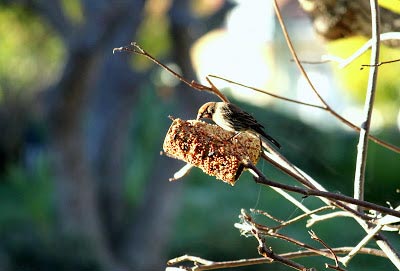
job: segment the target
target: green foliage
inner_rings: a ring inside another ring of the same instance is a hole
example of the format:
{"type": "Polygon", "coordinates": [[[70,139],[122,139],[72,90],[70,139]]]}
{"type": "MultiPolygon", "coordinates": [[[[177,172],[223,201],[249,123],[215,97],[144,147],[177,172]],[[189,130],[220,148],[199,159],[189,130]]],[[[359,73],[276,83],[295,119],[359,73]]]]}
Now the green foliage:
{"type": "Polygon", "coordinates": [[[9,166],[7,171],[3,174],[0,186],[0,197],[1,201],[0,208],[0,235],[4,235],[7,231],[12,230],[15,225],[21,225],[28,224],[39,229],[44,231],[48,230],[51,225],[52,221],[53,206],[52,202],[53,186],[51,181],[49,165],[47,160],[43,157],[38,159],[30,170],[22,165],[13,165],[9,166]]]}
{"type": "Polygon", "coordinates": [[[65,13],[70,20],[71,21],[76,24],[82,24],[84,20],[84,16],[82,6],[82,4],[80,0],[62,0],[61,3],[65,12],[65,13]]]}
{"type": "Polygon", "coordinates": [[[81,240],[77,240],[61,238],[55,226],[54,215],[54,188],[48,158],[39,156],[30,168],[20,164],[11,165],[1,177],[0,188],[0,236],[2,243],[0,248],[7,253],[7,259],[10,270],[25,270],[28,266],[29,270],[81,270],[90,268],[86,270],[99,270],[94,256],[90,254],[91,249],[83,246],[81,240]]]}
{"type": "Polygon", "coordinates": [[[62,60],[64,56],[64,51],[62,43],[55,33],[44,23],[42,19],[28,12],[17,7],[7,8],[2,7],[0,10],[0,73],[0,103],[4,101],[5,96],[18,94],[27,95],[51,83],[59,73],[62,66],[62,60]]]}
{"type": "Polygon", "coordinates": [[[134,117],[132,127],[131,141],[129,149],[132,150],[128,155],[128,169],[126,175],[126,196],[131,204],[135,203],[141,195],[146,181],[154,169],[154,161],[156,157],[162,149],[163,139],[163,135],[166,134],[170,120],[166,117],[170,111],[171,104],[163,103],[155,93],[156,89],[151,85],[147,85],[142,88],[135,108],[133,112],[134,117]]]}
{"type": "MultiPolygon", "coordinates": [[[[170,49],[171,44],[169,32],[169,22],[165,14],[151,13],[149,12],[148,16],[145,17],[140,26],[136,35],[136,39],[139,44],[154,56],[159,59],[165,56],[170,49]]],[[[147,69],[155,65],[147,59],[142,57],[135,57],[134,60],[135,69],[147,69]]]]}

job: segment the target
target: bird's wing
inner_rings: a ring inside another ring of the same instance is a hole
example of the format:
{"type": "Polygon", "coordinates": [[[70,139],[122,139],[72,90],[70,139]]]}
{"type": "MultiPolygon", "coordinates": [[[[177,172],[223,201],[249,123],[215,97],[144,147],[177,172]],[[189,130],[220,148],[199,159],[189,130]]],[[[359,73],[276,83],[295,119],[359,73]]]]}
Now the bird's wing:
{"type": "Polygon", "coordinates": [[[257,122],[257,121],[254,117],[237,106],[233,104],[229,104],[230,111],[232,115],[232,119],[235,119],[242,123],[246,124],[249,127],[247,128],[252,128],[258,132],[257,130],[259,129],[263,130],[264,126],[257,122]]]}

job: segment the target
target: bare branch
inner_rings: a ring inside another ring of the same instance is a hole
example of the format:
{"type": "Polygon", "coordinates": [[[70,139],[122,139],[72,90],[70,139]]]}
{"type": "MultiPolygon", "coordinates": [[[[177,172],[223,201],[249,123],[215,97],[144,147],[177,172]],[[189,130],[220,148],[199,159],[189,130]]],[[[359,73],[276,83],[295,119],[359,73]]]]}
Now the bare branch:
{"type": "Polygon", "coordinates": [[[310,210],[303,204],[288,193],[284,190],[279,188],[274,187],[270,187],[288,201],[290,202],[305,213],[311,213],[311,210],[310,210]]]}
{"type": "MultiPolygon", "coordinates": [[[[364,192],[365,174],[368,144],[368,138],[370,127],[375,96],[378,71],[378,66],[374,66],[370,68],[366,99],[364,109],[364,114],[360,132],[358,145],[357,148],[357,153],[356,168],[354,180],[354,198],[361,200],[364,200],[364,192]]],[[[377,65],[379,60],[380,42],[380,38],[379,34],[380,30],[380,22],[378,0],[371,0],[370,3],[371,7],[372,27],[372,36],[371,65],[377,65]]]]}
{"type": "MultiPolygon", "coordinates": [[[[274,228],[270,228],[263,225],[257,223],[253,221],[252,217],[250,216],[242,209],[242,213],[241,218],[243,218],[243,229],[248,229],[250,234],[257,238],[255,235],[257,233],[265,236],[269,236],[278,239],[291,243],[299,247],[306,249],[315,253],[322,256],[334,259],[329,252],[324,251],[320,251],[320,250],[307,244],[297,240],[293,238],[283,234],[277,233],[274,228]]],[[[237,228],[239,228],[237,224],[237,228]]]]}
{"type": "Polygon", "coordinates": [[[210,265],[215,263],[215,262],[203,259],[199,257],[187,255],[187,254],[185,255],[171,259],[167,262],[167,265],[172,265],[185,261],[191,261],[195,263],[199,263],[203,265],[210,265]]]}
{"type": "Polygon", "coordinates": [[[207,91],[213,94],[218,96],[221,100],[225,102],[229,102],[228,98],[219,91],[212,83],[207,77],[207,79],[211,86],[212,87],[208,87],[201,84],[193,80],[190,82],[180,75],[156,59],[139,46],[136,42],[132,42],[130,46],[125,46],[113,49],[113,53],[118,52],[125,51],[134,53],[145,56],[153,62],[155,63],[169,72],[176,78],[190,87],[197,90],[202,91],[207,91]]]}
{"type": "MultiPolygon", "coordinates": [[[[384,225],[383,230],[390,231],[399,231],[400,227],[400,225],[390,225],[393,224],[398,223],[400,222],[400,218],[391,216],[390,215],[386,215],[378,220],[378,223],[384,225]]],[[[400,211],[400,205],[395,208],[396,211],[400,211]]]]}
{"type": "Polygon", "coordinates": [[[307,217],[314,217],[313,215],[319,212],[330,209],[331,210],[336,208],[333,206],[323,206],[321,207],[316,209],[312,211],[305,213],[285,222],[281,223],[282,224],[272,229],[276,230],[296,222],[307,217]]]}
{"type": "Polygon", "coordinates": [[[325,109],[325,107],[318,105],[308,103],[299,101],[294,99],[292,99],[279,95],[274,94],[274,93],[257,88],[253,87],[228,79],[215,75],[207,75],[210,77],[215,78],[240,86],[253,90],[260,93],[266,94],[272,97],[286,101],[298,104],[321,109],[325,109]]]}
{"type": "Polygon", "coordinates": [[[363,69],[363,67],[378,67],[385,64],[389,64],[397,62],[400,62],[400,59],[393,59],[395,60],[382,61],[375,65],[369,64],[365,64],[361,65],[361,69],[363,69]]]}
{"type": "Polygon", "coordinates": [[[357,254],[359,250],[367,244],[378,232],[382,229],[383,225],[377,225],[373,230],[369,231],[367,235],[361,240],[357,246],[352,249],[347,256],[342,259],[342,263],[346,266],[353,257],[357,254]]]}
{"type": "MultiPolygon", "coordinates": [[[[360,128],[343,117],[331,108],[318,92],[312,84],[300,62],[297,55],[293,55],[295,61],[300,68],[300,71],[309,83],[314,92],[323,104],[323,106],[306,103],[274,94],[257,88],[250,87],[240,83],[214,75],[208,75],[210,77],[219,79],[260,92],[280,99],[299,104],[321,109],[327,111],[346,125],[354,130],[360,132],[360,128]]],[[[193,80],[189,81],[156,59],[134,42],[132,42],[130,46],[125,46],[113,49],[113,53],[117,52],[126,51],[145,56],[155,63],[169,72],[180,81],[192,88],[201,91],[207,91],[218,96],[223,102],[229,102],[229,99],[215,87],[208,77],[206,78],[212,87],[205,86],[193,80]]],[[[371,135],[368,135],[370,140],[400,154],[400,148],[377,138],[371,135]]],[[[286,32],[289,48],[295,53],[294,49],[286,32]]],[[[287,31],[285,27],[283,31],[287,31]]],[[[278,8],[277,12],[279,12],[278,8]]]]}
{"type": "Polygon", "coordinates": [[[337,200],[353,204],[370,209],[378,211],[383,213],[392,215],[396,217],[400,217],[400,212],[383,206],[378,205],[365,201],[358,200],[344,195],[323,191],[312,189],[297,187],[271,181],[267,179],[259,169],[254,166],[255,165],[248,161],[243,161],[243,164],[248,168],[253,170],[250,172],[255,172],[254,176],[257,183],[263,184],[268,186],[272,186],[284,189],[290,191],[305,195],[306,196],[312,196],[325,197],[325,198],[337,200]]]}
{"type": "MultiPolygon", "coordinates": [[[[299,169],[285,159],[285,162],[283,163],[275,158],[276,156],[271,155],[266,152],[262,152],[262,157],[267,161],[288,175],[292,177],[303,184],[307,187],[312,189],[326,192],[326,189],[313,179],[304,172],[299,169]],[[306,185],[308,183],[311,185],[306,185]]],[[[330,199],[323,197],[319,198],[328,205],[332,203],[341,208],[347,211],[355,218],[361,218],[370,221],[371,217],[363,213],[359,212],[355,210],[343,203],[338,201],[333,201],[330,199]]]]}
{"type": "MultiPolygon", "coordinates": [[[[338,62],[339,64],[339,68],[344,68],[347,66],[364,53],[371,47],[373,43],[373,39],[370,39],[350,56],[344,59],[341,58],[336,56],[329,55],[325,55],[321,57],[321,60],[325,62],[329,61],[338,62]]],[[[388,33],[383,33],[379,35],[381,41],[389,40],[393,40],[395,39],[400,40],[400,32],[386,32],[388,33]]],[[[395,62],[396,61],[390,61],[380,64],[380,65],[388,63],[395,62]]],[[[361,65],[364,66],[371,66],[369,65],[361,65]]]]}
{"type": "Polygon", "coordinates": [[[187,175],[193,167],[194,166],[188,163],[179,170],[175,173],[174,173],[173,177],[168,180],[170,181],[175,181],[180,179],[187,175]]]}
{"type": "MultiPolygon", "coordinates": [[[[250,86],[228,79],[219,76],[213,75],[209,75],[209,77],[216,78],[240,86],[262,93],[266,94],[273,97],[290,102],[298,104],[316,108],[327,111],[329,113],[349,127],[354,130],[358,132],[361,130],[358,126],[352,123],[343,117],[335,111],[333,111],[331,107],[322,106],[303,102],[274,94],[270,92],[250,86]]],[[[380,139],[370,134],[368,136],[370,140],[386,148],[395,152],[400,153],[400,147],[395,146],[380,139]]],[[[391,61],[383,62],[377,65],[385,64],[400,61],[400,60],[393,60],[391,61]]],[[[301,61],[301,63],[305,63],[305,61],[301,61]]]]}
{"type": "Polygon", "coordinates": [[[287,44],[295,62],[299,70],[313,91],[320,101],[327,109],[330,108],[328,104],[326,102],[322,97],[313,84],[304,69],[304,68],[300,62],[289,35],[282,17],[281,14],[280,9],[276,0],[273,1],[273,2],[276,15],[280,25],[287,44]]]}
{"type": "MultiPolygon", "coordinates": [[[[279,23],[281,27],[288,46],[290,51],[297,66],[300,72],[322,104],[324,105],[327,111],[344,123],[344,124],[357,131],[360,131],[360,128],[344,118],[334,110],[330,106],[320,94],[311,81],[300,61],[295,50],[288,33],[281,14],[280,9],[278,5],[276,0],[273,1],[275,10],[279,23]]],[[[400,154],[400,147],[397,147],[376,138],[372,136],[368,137],[375,142],[386,147],[387,148],[400,154]]]]}
{"type": "Polygon", "coordinates": [[[279,219],[273,216],[267,212],[262,210],[254,209],[250,209],[251,212],[254,213],[260,214],[272,220],[281,224],[285,222],[285,221],[279,219]]]}
{"type": "Polygon", "coordinates": [[[350,213],[345,211],[337,211],[339,212],[335,212],[322,215],[315,216],[308,220],[307,225],[305,226],[310,227],[316,223],[322,221],[337,217],[341,216],[342,217],[352,217],[354,216],[350,213]]]}
{"type": "Polygon", "coordinates": [[[271,249],[271,248],[266,247],[265,239],[262,237],[256,232],[255,231],[254,236],[257,240],[259,244],[258,249],[258,253],[267,259],[271,259],[271,262],[276,261],[277,261],[294,269],[301,271],[306,270],[306,267],[279,255],[274,253],[271,249]]]}
{"type": "Polygon", "coordinates": [[[339,263],[338,258],[335,252],[328,246],[326,242],[321,239],[316,235],[314,231],[310,230],[309,233],[311,237],[311,239],[315,240],[322,244],[332,255],[334,258],[335,262],[335,266],[330,265],[326,263],[326,267],[329,268],[336,270],[342,271],[345,269],[342,269],[339,265],[339,263]]]}
{"type": "MultiPolygon", "coordinates": [[[[198,271],[203,270],[212,270],[237,267],[257,265],[260,264],[267,264],[271,263],[271,260],[263,257],[259,258],[253,258],[219,262],[217,261],[211,261],[195,256],[188,255],[184,255],[179,257],[172,259],[167,262],[167,265],[176,265],[183,262],[188,261],[195,263],[204,263],[204,265],[198,265],[189,269],[198,271]]],[[[314,256],[321,256],[315,252],[309,251],[294,251],[296,252],[291,252],[279,254],[282,257],[289,259],[293,259],[314,256]]],[[[362,248],[359,253],[373,256],[382,257],[387,257],[381,250],[370,248],[362,248]]],[[[333,251],[338,254],[342,254],[347,253],[352,250],[352,247],[340,247],[338,248],[332,248],[332,252],[333,251]]],[[[326,249],[322,249],[319,251],[330,252],[326,249]]],[[[181,270],[187,270],[186,268],[181,270]]]]}

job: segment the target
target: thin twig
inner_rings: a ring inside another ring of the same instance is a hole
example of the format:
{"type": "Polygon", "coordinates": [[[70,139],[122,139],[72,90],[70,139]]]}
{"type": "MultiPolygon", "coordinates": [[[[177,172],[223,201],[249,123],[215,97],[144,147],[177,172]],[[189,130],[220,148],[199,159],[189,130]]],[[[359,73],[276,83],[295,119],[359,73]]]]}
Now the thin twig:
{"type": "Polygon", "coordinates": [[[355,247],[344,257],[343,258],[341,262],[342,262],[346,267],[349,262],[360,250],[363,247],[382,229],[383,225],[377,225],[373,230],[369,231],[367,235],[362,239],[356,247],[355,247]]]}
{"type": "MultiPolygon", "coordinates": [[[[304,185],[305,187],[316,190],[326,191],[326,189],[303,171],[295,166],[291,163],[282,155],[277,151],[269,146],[264,144],[265,142],[263,140],[263,147],[267,147],[270,152],[263,151],[261,155],[263,159],[264,159],[276,167],[304,185]]],[[[354,215],[354,218],[362,218],[366,220],[370,220],[372,218],[364,214],[353,209],[345,204],[344,203],[322,197],[319,198],[328,205],[333,204],[345,210],[354,215]]],[[[309,210],[302,204],[286,193],[282,189],[271,187],[276,191],[305,212],[309,212],[309,210]]]]}
{"type": "Polygon", "coordinates": [[[254,236],[257,240],[259,244],[258,249],[258,253],[262,256],[273,261],[277,261],[285,265],[297,270],[302,271],[306,270],[306,267],[304,266],[279,255],[274,253],[271,249],[271,248],[266,247],[265,239],[258,233],[256,232],[255,231],[254,236]]]}
{"type": "MultiPolygon", "coordinates": [[[[302,183],[308,183],[312,184],[305,187],[327,192],[327,190],[318,183],[304,172],[287,161],[284,165],[279,161],[276,160],[276,156],[271,155],[266,152],[262,152],[262,157],[267,161],[285,173],[302,183]]],[[[361,218],[366,220],[370,220],[372,218],[367,215],[356,210],[355,210],[343,203],[322,197],[319,198],[328,205],[333,204],[347,211],[352,214],[354,218],[361,218]]],[[[250,171],[252,174],[251,170],[250,171]]]]}
{"type": "MultiPolygon", "coordinates": [[[[273,1],[273,2],[276,15],[280,25],[287,44],[290,51],[293,57],[293,59],[297,66],[300,72],[322,104],[325,106],[326,110],[346,125],[355,130],[360,132],[360,127],[355,125],[343,117],[338,113],[330,107],[330,106],[320,94],[311,81],[300,61],[295,50],[290,38],[282,17],[279,7],[276,0],[273,1]]],[[[368,136],[371,140],[395,152],[400,153],[400,148],[377,138],[372,136],[368,136]]]]}
{"type": "MultiPolygon", "coordinates": [[[[320,60],[315,61],[303,60],[299,60],[303,64],[322,64],[330,62],[336,62],[339,64],[339,68],[342,69],[346,67],[355,60],[367,51],[372,45],[374,39],[370,39],[365,43],[347,58],[343,58],[333,55],[323,55],[320,60]]],[[[387,32],[379,35],[381,41],[390,40],[400,40],[400,32],[387,32]]],[[[361,65],[361,69],[364,67],[379,66],[396,62],[400,61],[400,59],[396,59],[392,60],[384,61],[378,63],[378,65],[365,64],[361,65]]],[[[293,59],[290,61],[294,61],[293,59]]]]}
{"type": "MultiPolygon", "coordinates": [[[[362,46],[350,56],[345,59],[335,56],[329,55],[325,55],[322,57],[322,61],[331,61],[338,62],[341,69],[347,66],[352,62],[359,57],[371,47],[373,43],[373,39],[370,39],[362,46]]],[[[390,40],[400,40],[400,32],[386,32],[388,33],[383,33],[379,35],[381,41],[390,40]]],[[[386,63],[390,63],[392,62],[388,62],[386,63]]]]}
{"type": "MultiPolygon", "coordinates": [[[[372,45],[373,41],[374,40],[370,39],[366,42],[358,49],[347,58],[343,58],[333,55],[322,55],[321,60],[317,61],[313,61],[301,60],[300,62],[303,64],[322,64],[330,62],[337,62],[340,69],[343,69],[368,50],[372,45]]],[[[394,40],[400,40],[400,32],[387,32],[379,35],[381,41],[394,40]]],[[[379,66],[400,61],[400,59],[394,59],[396,60],[383,61],[378,64],[379,66]]],[[[372,64],[361,64],[361,69],[364,67],[370,67],[372,64]]]]}
{"type": "Polygon", "coordinates": [[[311,211],[311,210],[307,208],[307,207],[284,190],[279,188],[274,187],[270,187],[288,201],[290,202],[305,213],[310,213],[311,211]]]}
{"type": "Polygon", "coordinates": [[[180,179],[187,175],[194,166],[188,163],[186,165],[181,168],[181,169],[174,173],[173,177],[168,179],[170,182],[179,180],[180,179]]]}
{"type": "MultiPolygon", "coordinates": [[[[132,42],[131,46],[125,46],[113,49],[113,53],[125,51],[134,53],[145,56],[153,62],[170,72],[176,78],[190,87],[197,90],[202,91],[207,91],[212,93],[218,96],[221,100],[225,102],[229,102],[228,98],[215,87],[209,79],[210,78],[206,77],[207,81],[210,83],[211,87],[205,86],[193,80],[189,81],[184,78],[180,75],[156,59],[151,55],[134,42],[132,42]]],[[[351,128],[357,131],[360,131],[360,127],[357,126],[350,122],[332,109],[332,108],[328,106],[326,102],[323,99],[324,106],[316,105],[303,102],[277,95],[271,93],[263,90],[247,86],[243,84],[214,75],[209,75],[209,77],[217,78],[241,86],[276,97],[276,98],[292,102],[299,104],[321,109],[327,111],[346,125],[351,128]]],[[[400,153],[400,148],[377,138],[369,134],[369,138],[376,143],[385,147],[395,152],[400,153]]],[[[297,60],[301,66],[300,61],[297,58],[297,60]]],[[[314,92],[316,91],[312,85],[314,92]]],[[[320,99],[323,98],[319,95],[320,99]]],[[[309,83],[311,81],[308,79],[309,83]]]]}
{"type": "Polygon", "coordinates": [[[142,48],[135,42],[132,42],[130,46],[126,46],[115,48],[114,48],[112,53],[125,51],[137,54],[144,56],[161,67],[169,72],[176,78],[190,87],[197,90],[202,91],[207,91],[212,93],[218,96],[221,100],[225,102],[229,102],[228,98],[223,94],[213,85],[209,79],[207,79],[208,81],[211,85],[211,87],[208,87],[194,81],[195,80],[189,81],[185,79],[185,78],[174,71],[159,61],[154,57],[147,52],[142,48]]]}
{"type": "MultiPolygon", "coordinates": [[[[240,86],[256,91],[282,100],[319,109],[326,111],[350,128],[358,132],[361,130],[358,126],[352,123],[343,117],[335,111],[333,111],[331,107],[327,107],[319,105],[312,104],[296,100],[288,98],[278,95],[272,93],[261,89],[250,86],[228,79],[219,76],[213,75],[207,75],[210,77],[219,79],[240,86]]],[[[374,142],[388,149],[397,153],[400,153],[400,147],[394,145],[384,141],[370,134],[369,135],[369,139],[374,142]]],[[[393,62],[395,61],[390,61],[393,62]]]]}
{"type": "Polygon", "coordinates": [[[285,222],[285,221],[279,219],[274,217],[274,216],[271,215],[267,212],[262,210],[254,209],[250,209],[250,212],[260,214],[276,222],[281,224],[285,222]]]}
{"type": "Polygon", "coordinates": [[[322,244],[331,254],[334,259],[335,263],[335,266],[333,266],[329,264],[325,263],[326,268],[330,268],[336,270],[342,271],[345,269],[343,269],[339,266],[339,262],[338,258],[336,254],[331,247],[327,245],[327,243],[317,236],[314,231],[310,230],[309,233],[311,237],[311,239],[315,240],[322,244]]]}
{"type": "Polygon", "coordinates": [[[350,213],[345,211],[336,211],[338,212],[334,212],[322,215],[318,215],[311,218],[307,221],[306,227],[310,227],[316,223],[322,221],[337,217],[352,217],[354,216],[350,213]]]}
{"type": "MultiPolygon", "coordinates": [[[[356,167],[354,181],[354,199],[364,200],[364,192],[365,174],[368,145],[368,138],[370,127],[375,96],[378,71],[378,67],[373,65],[370,69],[367,90],[366,99],[364,107],[364,114],[359,137],[359,141],[357,147],[357,154],[356,167]]],[[[370,0],[372,28],[372,39],[373,41],[371,51],[371,64],[375,65],[379,62],[380,40],[380,22],[378,0],[370,0]]]]}
{"type": "MultiPolygon", "coordinates": [[[[203,265],[199,265],[190,269],[199,271],[202,270],[212,270],[237,267],[257,265],[260,264],[268,264],[272,262],[271,260],[263,257],[255,258],[243,259],[228,261],[211,261],[195,256],[188,255],[185,255],[172,259],[167,262],[167,265],[176,265],[183,262],[189,261],[195,263],[206,263],[203,265]]],[[[291,252],[279,254],[282,257],[289,259],[293,259],[314,256],[319,256],[321,255],[311,251],[294,251],[296,252],[291,252]]],[[[383,258],[387,257],[381,250],[372,248],[362,248],[359,253],[383,258]]],[[[337,254],[343,254],[347,253],[353,249],[352,247],[340,247],[331,249],[337,254]]],[[[330,252],[326,249],[322,249],[319,251],[330,252]]]]}
{"type": "Polygon", "coordinates": [[[292,43],[291,38],[290,38],[284,22],[281,13],[277,0],[274,0],[273,3],[276,15],[280,25],[287,44],[292,56],[293,56],[293,59],[302,75],[305,79],[313,91],[320,101],[326,108],[330,108],[329,106],[316,89],[314,85],[305,71],[303,66],[302,66],[292,43]]]}
{"type": "Polygon", "coordinates": [[[301,171],[294,167],[292,163],[284,156],[278,151],[268,145],[266,141],[262,140],[262,146],[268,150],[268,152],[264,151],[261,153],[261,157],[266,160],[279,169],[285,172],[289,172],[291,176],[297,176],[294,178],[306,187],[311,188],[317,188],[314,184],[309,181],[309,179],[304,176],[301,171]]]}
{"type": "MultiPolygon", "coordinates": [[[[395,210],[364,201],[360,201],[353,198],[329,192],[310,189],[304,189],[270,181],[266,179],[262,172],[257,169],[254,165],[250,164],[246,161],[242,161],[246,167],[246,164],[250,165],[253,170],[249,170],[255,177],[255,181],[265,185],[278,187],[286,190],[296,192],[305,195],[312,195],[307,193],[309,192],[316,196],[322,199],[326,198],[332,200],[337,200],[346,202],[368,208],[373,209],[380,209],[379,212],[391,214],[396,213],[395,217],[400,217],[400,212],[396,211],[395,210]],[[365,206],[369,204],[369,207],[365,206]]],[[[387,239],[379,232],[374,238],[379,246],[386,254],[393,264],[400,269],[400,258],[399,254],[387,239]]],[[[338,202],[333,202],[337,205],[352,214],[355,219],[363,228],[367,233],[370,232],[370,228],[369,224],[359,218],[362,218],[366,220],[371,219],[366,215],[338,202]]],[[[288,170],[284,171],[295,178],[299,178],[292,171],[288,170]]],[[[303,171],[302,176],[309,177],[303,171]]],[[[284,170],[286,169],[283,167],[277,167],[284,170]]],[[[275,160],[270,160],[273,162],[275,160]]]]}
{"type": "Polygon", "coordinates": [[[172,265],[185,261],[191,261],[195,263],[199,263],[203,265],[210,265],[215,263],[212,261],[206,260],[202,258],[194,256],[192,256],[185,254],[187,255],[185,255],[171,259],[167,262],[167,265],[172,265]]]}
{"type": "Polygon", "coordinates": [[[338,200],[370,209],[383,213],[392,215],[396,217],[400,217],[400,212],[392,209],[365,201],[358,200],[351,197],[339,194],[323,191],[312,189],[298,187],[284,184],[275,182],[268,180],[258,168],[254,166],[251,162],[246,160],[247,161],[243,161],[243,165],[248,168],[253,170],[249,172],[254,172],[257,174],[253,174],[257,183],[263,184],[268,186],[272,186],[284,189],[290,191],[305,195],[306,196],[313,196],[324,197],[330,199],[338,200]]]}
{"type": "Polygon", "coordinates": [[[324,210],[331,209],[331,210],[335,208],[334,206],[323,206],[319,208],[318,208],[307,213],[305,213],[287,221],[285,221],[279,225],[272,228],[271,229],[275,230],[279,229],[296,222],[307,217],[313,217],[312,215],[322,211],[324,210]]]}
{"type": "Polygon", "coordinates": [[[329,251],[321,251],[321,250],[311,246],[307,244],[290,237],[282,234],[270,231],[269,232],[259,231],[262,233],[268,236],[269,236],[286,241],[295,245],[313,252],[319,255],[329,258],[334,259],[334,258],[329,251]]]}
{"type": "MultiPolygon", "coordinates": [[[[323,252],[316,248],[295,239],[286,235],[278,233],[272,228],[267,227],[263,225],[256,223],[250,215],[246,213],[242,208],[240,217],[243,221],[241,225],[243,224],[242,231],[249,231],[244,235],[249,235],[250,234],[256,238],[259,242],[261,241],[265,243],[263,236],[269,236],[278,239],[286,241],[295,245],[302,248],[312,251],[319,255],[333,259],[330,253],[323,252]]],[[[237,225],[234,225],[238,228],[241,228],[237,225]]]]}
{"type": "MultiPolygon", "coordinates": [[[[399,251],[396,250],[396,249],[390,242],[382,233],[379,233],[374,236],[374,238],[377,244],[380,248],[387,256],[393,264],[393,266],[394,264],[399,271],[400,269],[400,256],[399,251]]],[[[364,230],[368,233],[369,232],[369,228],[365,227],[364,226],[364,230]]]]}
{"type": "Polygon", "coordinates": [[[362,70],[365,67],[377,67],[385,64],[389,64],[397,62],[400,62],[400,59],[393,59],[395,60],[382,61],[375,65],[369,64],[362,64],[360,69],[362,70]]]}
{"type": "MultiPolygon", "coordinates": [[[[394,231],[399,231],[400,225],[390,225],[396,223],[400,223],[400,218],[395,217],[388,215],[385,216],[381,218],[380,219],[379,217],[378,223],[384,225],[384,226],[383,230],[394,231]],[[384,228],[387,227],[387,229],[384,228]]],[[[395,208],[396,211],[400,211],[400,205],[395,208]]]]}
{"type": "Polygon", "coordinates": [[[253,87],[228,79],[215,75],[207,75],[210,77],[222,80],[227,82],[233,84],[250,89],[260,93],[266,94],[272,97],[286,101],[298,104],[307,106],[321,109],[325,109],[326,108],[322,106],[304,102],[293,99],[292,99],[279,95],[273,93],[268,91],[253,87]]]}

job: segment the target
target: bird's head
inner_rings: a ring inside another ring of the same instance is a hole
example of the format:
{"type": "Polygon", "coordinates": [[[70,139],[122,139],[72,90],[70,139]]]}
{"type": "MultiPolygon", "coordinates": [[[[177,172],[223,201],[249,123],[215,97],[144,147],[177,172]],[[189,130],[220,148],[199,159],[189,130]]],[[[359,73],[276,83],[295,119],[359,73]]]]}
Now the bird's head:
{"type": "Polygon", "coordinates": [[[207,118],[212,119],[212,117],[215,111],[216,103],[214,102],[208,102],[203,105],[202,105],[198,111],[197,117],[196,119],[198,120],[203,118],[207,118]]]}

